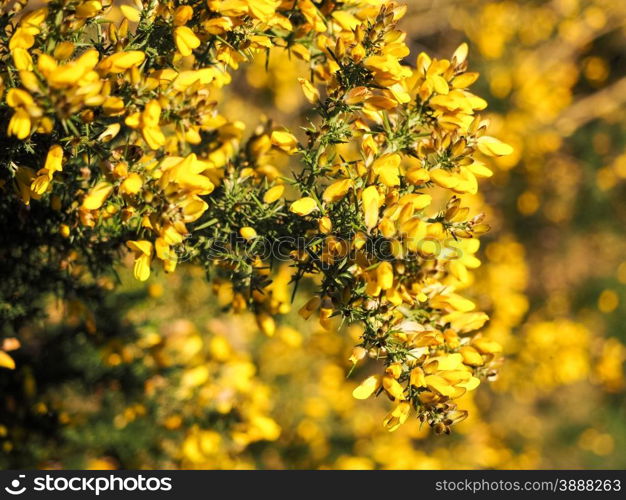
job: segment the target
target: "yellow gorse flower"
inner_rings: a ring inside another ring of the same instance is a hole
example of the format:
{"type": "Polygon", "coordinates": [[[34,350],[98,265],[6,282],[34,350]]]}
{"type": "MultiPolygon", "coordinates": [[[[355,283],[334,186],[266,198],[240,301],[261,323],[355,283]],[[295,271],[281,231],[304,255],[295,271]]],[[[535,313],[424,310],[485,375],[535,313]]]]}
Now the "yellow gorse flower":
{"type": "Polygon", "coordinates": [[[100,71],[107,73],[121,73],[133,67],[140,65],[145,59],[145,53],[141,51],[128,51],[118,52],[101,60],[99,66],[100,71]]]}
{"type": "Polygon", "coordinates": [[[9,123],[7,133],[15,136],[19,139],[24,139],[29,136],[33,127],[35,120],[42,116],[42,110],[37,106],[29,93],[20,89],[12,88],[7,92],[6,99],[7,105],[14,109],[14,113],[9,123]]]}
{"type": "Polygon", "coordinates": [[[313,198],[309,197],[305,197],[292,203],[290,207],[290,211],[300,216],[304,216],[308,215],[312,212],[317,209],[317,202],[313,198]]]}
{"type": "Polygon", "coordinates": [[[273,145],[282,150],[286,152],[291,154],[295,153],[296,149],[298,143],[296,137],[287,131],[277,130],[272,132],[271,137],[271,141],[273,145]]]}
{"type": "Polygon", "coordinates": [[[182,56],[188,56],[192,54],[192,51],[200,46],[200,40],[194,33],[191,29],[185,26],[179,26],[175,29],[174,36],[176,44],[178,49],[182,56]]]}
{"type": "Polygon", "coordinates": [[[16,365],[15,366],[15,362],[11,356],[4,351],[0,349],[0,366],[1,368],[5,368],[10,370],[14,370],[16,365]]]}
{"type": "Polygon", "coordinates": [[[38,171],[31,185],[31,196],[35,198],[39,197],[47,191],[53,178],[55,172],[62,172],[63,151],[62,147],[58,145],[54,145],[50,149],[47,154],[44,167],[38,171]]]}
{"type": "Polygon", "coordinates": [[[128,241],[127,244],[129,248],[133,251],[135,258],[133,273],[136,279],[140,281],[146,281],[150,275],[150,267],[153,254],[153,245],[151,242],[144,240],[138,241],[128,241]]]}

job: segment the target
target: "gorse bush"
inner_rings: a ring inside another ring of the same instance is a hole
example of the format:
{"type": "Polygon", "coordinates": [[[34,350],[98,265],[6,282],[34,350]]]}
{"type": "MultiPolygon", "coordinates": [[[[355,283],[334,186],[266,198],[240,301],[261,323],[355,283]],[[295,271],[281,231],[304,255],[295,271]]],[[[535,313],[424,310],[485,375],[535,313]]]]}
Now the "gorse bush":
{"type": "MultiPolygon", "coordinates": [[[[410,60],[404,33],[395,27],[407,8],[392,1],[231,0],[137,1],[134,6],[95,1],[53,0],[33,11],[23,2],[10,2],[2,8],[0,20],[1,93],[0,200],[1,263],[0,312],[7,337],[40,310],[46,293],[73,296],[98,292],[100,282],[129,251],[134,257],[134,278],[145,282],[156,268],[172,273],[183,260],[204,266],[222,307],[251,311],[265,335],[275,334],[277,317],[288,310],[294,288],[304,279],[313,283],[313,294],[299,312],[305,319],[316,314],[323,329],[346,325],[360,328],[360,339],[350,358],[355,365],[367,357],[380,360],[380,373],[367,377],[352,394],[360,400],[384,392],[394,404],[383,425],[395,431],[412,413],[442,433],[467,415],[453,401],[492,376],[501,346],[479,334],[488,317],[456,291],[472,283],[468,269],[478,268],[478,237],[489,229],[482,216],[463,204],[462,195],[477,193],[477,178],[491,175],[484,158],[510,154],[511,147],[486,134],[488,124],[477,114],[487,103],[467,89],[479,76],[467,70],[468,45],[462,44],[447,61],[422,54],[410,60]],[[237,69],[255,58],[270,58],[277,48],[308,64],[310,72],[298,79],[311,110],[307,125],[293,132],[266,119],[248,133],[239,120],[220,114],[220,89],[230,84],[237,69]],[[288,168],[279,169],[280,156],[288,156],[288,168]],[[124,17],[119,23],[112,15],[120,9],[124,17]]],[[[272,425],[255,417],[263,432],[272,434],[272,425]]],[[[2,350],[1,365],[12,368],[13,360],[2,350]]]]}

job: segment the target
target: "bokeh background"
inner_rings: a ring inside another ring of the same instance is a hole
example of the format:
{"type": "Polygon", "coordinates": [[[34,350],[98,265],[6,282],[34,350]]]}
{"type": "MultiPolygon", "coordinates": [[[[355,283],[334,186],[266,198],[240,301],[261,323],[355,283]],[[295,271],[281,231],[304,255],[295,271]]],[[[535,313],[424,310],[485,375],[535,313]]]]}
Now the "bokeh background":
{"type": "MultiPolygon", "coordinates": [[[[470,418],[455,427],[451,436],[436,436],[416,420],[389,434],[380,423],[389,406],[387,400],[355,401],[350,392],[369,370],[367,364],[350,375],[348,356],[359,331],[328,332],[296,315],[308,294],[299,292],[272,339],[261,335],[252,316],[223,313],[220,305],[229,302],[228,287],[209,285],[202,270],[183,265],[173,276],[158,274],[145,285],[134,281],[127,267],[120,267],[116,277],[99,280],[95,291],[64,300],[49,297],[46,316],[18,326],[22,346],[4,345],[18,365],[14,371],[0,370],[0,468],[497,468],[626,468],[626,408],[624,368],[626,357],[626,28],[626,2],[611,0],[411,0],[403,25],[413,52],[406,63],[413,64],[419,51],[447,58],[463,40],[470,45],[470,67],[482,75],[473,89],[490,103],[485,115],[491,120],[490,133],[515,146],[515,154],[494,161],[495,176],[485,181],[472,203],[486,212],[492,231],[484,237],[479,256],[483,262],[467,292],[492,317],[485,333],[503,344],[505,357],[498,379],[465,396],[459,405],[470,410],[470,418]]],[[[284,52],[241,67],[227,95],[220,96],[223,112],[253,128],[262,116],[293,126],[304,123],[309,107],[296,80],[306,70],[284,52]]],[[[286,273],[277,272],[276,299],[289,303],[286,273]]]]}

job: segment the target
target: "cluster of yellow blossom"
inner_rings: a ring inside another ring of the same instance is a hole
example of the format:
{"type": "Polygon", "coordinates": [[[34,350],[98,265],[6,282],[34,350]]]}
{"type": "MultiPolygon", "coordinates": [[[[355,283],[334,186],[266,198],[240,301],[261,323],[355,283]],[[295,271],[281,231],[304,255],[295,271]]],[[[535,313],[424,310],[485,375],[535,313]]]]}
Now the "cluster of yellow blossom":
{"type": "MultiPolygon", "coordinates": [[[[135,435],[137,444],[104,441],[90,446],[62,446],[59,462],[44,462],[45,467],[68,467],[74,460],[87,460],[88,467],[109,468],[142,466],[177,468],[324,468],[345,469],[533,466],[531,457],[511,452],[490,425],[482,421],[469,392],[459,402],[472,416],[460,425],[458,438],[443,442],[426,426],[408,425],[390,435],[380,424],[386,412],[384,400],[358,401],[350,395],[356,383],[345,375],[348,354],[361,329],[350,327],[346,335],[331,335],[314,321],[302,324],[294,310],[271,338],[258,340],[252,327],[255,320],[249,315],[228,316],[216,314],[216,308],[205,305],[211,296],[211,286],[204,281],[201,269],[187,266],[178,273],[154,281],[148,287],[150,302],[132,307],[125,316],[124,327],[100,348],[101,365],[113,378],[103,377],[96,387],[106,384],[109,395],[120,394],[124,397],[108,400],[112,417],[103,409],[95,411],[106,393],[96,389],[83,397],[66,387],[43,382],[33,399],[50,414],[58,414],[63,433],[88,436],[100,426],[114,430],[114,436],[135,435]],[[131,390],[133,383],[118,386],[116,374],[139,374],[139,390],[131,390]],[[204,328],[197,328],[188,320],[176,319],[183,313],[204,328]],[[257,371],[253,366],[247,352],[252,352],[257,371]],[[136,327],[138,336],[127,336],[136,327]]],[[[111,316],[95,317],[97,336],[108,327],[100,321],[111,322],[111,316]]],[[[59,316],[60,321],[75,324],[72,313],[59,316]]],[[[143,289],[125,274],[124,281],[133,289],[143,289]]],[[[17,445],[22,441],[12,427],[9,438],[17,445]]],[[[60,452],[50,446],[42,456],[54,457],[60,452]]],[[[71,387],[77,380],[67,379],[71,387]]]]}
{"type": "MultiPolygon", "coordinates": [[[[346,335],[331,335],[315,322],[300,323],[294,310],[271,338],[257,339],[252,315],[220,316],[210,304],[211,286],[204,281],[202,270],[188,265],[175,274],[155,279],[147,288],[152,299],[130,309],[120,330],[103,346],[99,356],[111,379],[107,391],[96,390],[84,397],[75,392],[78,381],[70,377],[63,386],[50,385],[50,380],[38,380],[39,389],[31,400],[51,414],[57,413],[64,433],[89,436],[98,427],[113,429],[112,435],[133,435],[141,452],[126,452],[126,442],[90,444],[75,440],[74,446],[48,447],[42,457],[61,457],[60,463],[45,463],[40,465],[69,467],[73,460],[100,457],[87,463],[89,467],[248,468],[418,469],[459,468],[535,468],[550,463],[546,446],[547,418],[542,418],[532,403],[533,385],[525,382],[537,369],[548,375],[553,367],[554,351],[532,350],[533,357],[507,359],[495,394],[484,390],[479,401],[490,401],[487,413],[469,391],[457,403],[469,413],[469,418],[457,426],[455,439],[441,441],[427,426],[407,425],[390,435],[379,423],[386,416],[384,400],[357,401],[350,396],[357,383],[345,376],[348,353],[362,331],[356,327],[349,328],[346,335]],[[113,417],[103,410],[93,411],[102,395],[124,394],[122,398],[109,401],[113,417]],[[118,384],[131,373],[139,374],[139,389],[133,392],[133,383],[118,384]],[[139,325],[139,337],[127,338],[134,325],[139,325]],[[178,319],[183,316],[207,327],[197,328],[188,320],[178,319]],[[144,449],[155,450],[146,456],[144,449]]],[[[502,340],[503,330],[520,316],[499,295],[520,295],[520,246],[509,238],[488,245],[484,269],[489,274],[491,264],[503,275],[519,275],[483,293],[494,303],[492,316],[499,319],[497,328],[487,328],[487,335],[502,340]]],[[[603,447],[587,438],[595,427],[581,435],[581,447],[606,454],[608,434],[602,434],[603,447]]],[[[561,382],[548,387],[541,378],[541,395],[562,394],[572,382],[561,382]]],[[[4,439],[0,424],[0,444],[10,439],[18,448],[26,444],[18,431],[10,426],[4,439]]],[[[97,320],[91,336],[101,336],[112,316],[97,320]]],[[[140,286],[126,272],[123,279],[135,294],[140,286]]],[[[72,307],[55,317],[73,324],[72,307]]],[[[507,339],[504,347],[515,348],[515,339],[507,339]]],[[[480,288],[485,273],[479,273],[476,285],[480,288]]],[[[602,370],[610,375],[612,369],[607,365],[602,370]]],[[[528,349],[527,344],[518,342],[520,349],[528,349]]],[[[603,363],[612,362],[605,355],[603,363]]]]}
{"type": "MultiPolygon", "coordinates": [[[[90,376],[82,396],[75,392],[69,395],[63,386],[64,376],[26,381],[30,396],[34,398],[33,415],[54,415],[55,424],[65,432],[90,436],[103,426],[119,436],[131,435],[140,443],[138,451],[113,457],[103,456],[115,446],[105,435],[103,442],[80,448],[80,459],[93,468],[142,467],[193,468],[252,468],[255,462],[249,449],[256,442],[275,442],[283,432],[275,417],[273,390],[262,380],[245,343],[252,330],[249,324],[231,323],[211,318],[204,328],[197,328],[189,319],[181,319],[166,303],[157,308],[157,317],[166,314],[167,320],[154,322],[154,308],[146,309],[140,306],[118,316],[93,304],[67,303],[62,310],[51,309],[49,344],[80,343],[83,327],[104,341],[96,347],[98,372],[106,376],[90,376]],[[71,331],[71,335],[58,335],[59,328],[71,331]],[[122,386],[117,376],[123,373],[126,380],[122,386]],[[125,325],[120,329],[116,322],[123,317],[125,325]],[[244,336],[237,339],[237,332],[244,336]]],[[[7,446],[19,443],[21,422],[4,421],[0,425],[0,440],[7,451],[7,446]]],[[[67,448],[64,456],[49,446],[44,455],[48,461],[37,464],[46,468],[66,467],[74,452],[67,448]]],[[[203,283],[201,273],[195,277],[203,301],[210,295],[210,287],[203,283]]],[[[155,284],[151,289],[153,300],[164,292],[155,284]]],[[[48,346],[48,354],[54,356],[56,348],[48,346]]],[[[12,349],[17,347],[6,342],[3,348],[12,349]]],[[[64,380],[77,388],[74,381],[64,380]]],[[[175,294],[182,291],[174,286],[175,294]]]]}
{"type": "MultiPolygon", "coordinates": [[[[146,396],[155,399],[163,410],[160,424],[168,431],[184,432],[180,441],[180,451],[173,456],[186,468],[203,468],[209,467],[232,468],[234,458],[242,454],[248,445],[257,441],[275,441],[279,436],[282,428],[267,414],[271,409],[270,388],[258,380],[255,367],[248,355],[237,352],[223,335],[201,335],[189,320],[179,320],[170,324],[163,333],[145,332],[134,347],[142,351],[134,355],[148,356],[144,363],[150,365],[152,359],[160,370],[180,368],[179,378],[165,378],[156,376],[146,382],[146,396]],[[220,429],[228,423],[228,430],[218,431],[202,423],[210,413],[218,416],[221,422],[220,429]]],[[[134,346],[125,346],[126,351],[134,346]]]]}
{"type": "Polygon", "coordinates": [[[403,61],[409,54],[405,33],[395,27],[407,8],[396,3],[364,0],[342,3],[265,0],[219,0],[195,3],[171,0],[135,2],[137,7],[81,0],[51,0],[46,6],[10,19],[0,43],[6,51],[1,108],[7,117],[6,175],[25,205],[35,202],[50,207],[64,248],[72,246],[72,262],[82,256],[92,271],[126,247],[134,253],[134,277],[147,281],[155,259],[170,273],[181,259],[202,263],[213,277],[220,304],[239,310],[251,308],[266,335],[276,332],[275,314],[289,311],[288,283],[314,276],[319,289],[300,312],[306,318],[318,311],[321,325],[330,330],[336,317],[361,326],[362,336],[351,357],[354,365],[367,356],[384,361],[383,373],[367,378],[353,393],[359,400],[384,391],[395,405],[384,421],[388,430],[396,430],[412,411],[441,433],[466,416],[452,402],[478,386],[480,377],[490,376],[501,346],[478,333],[488,318],[473,302],[457,293],[469,280],[468,270],[477,267],[478,237],[488,230],[483,214],[473,212],[461,199],[478,191],[477,177],[491,176],[484,158],[510,155],[512,147],[486,134],[488,123],[476,115],[487,103],[467,89],[479,76],[467,70],[468,45],[462,44],[448,61],[419,54],[413,68],[403,61]],[[298,78],[305,98],[316,107],[303,141],[287,130],[266,121],[245,138],[243,124],[220,115],[216,98],[240,65],[277,47],[309,64],[309,78],[298,78]],[[292,179],[283,178],[272,162],[278,153],[293,157],[292,179]],[[271,270],[282,259],[290,262],[273,281],[271,270]],[[345,142],[353,146],[351,154],[341,154],[345,142]],[[112,20],[119,6],[123,21],[112,20]]]}

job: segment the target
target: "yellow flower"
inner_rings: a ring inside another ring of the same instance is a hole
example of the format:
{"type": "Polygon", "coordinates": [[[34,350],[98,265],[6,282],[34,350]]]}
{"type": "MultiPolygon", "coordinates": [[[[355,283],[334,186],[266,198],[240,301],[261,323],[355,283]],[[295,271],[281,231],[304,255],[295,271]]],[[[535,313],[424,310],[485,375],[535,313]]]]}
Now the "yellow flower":
{"type": "Polygon", "coordinates": [[[377,281],[378,286],[383,290],[389,290],[393,285],[394,276],[392,264],[387,261],[382,261],[376,269],[377,281]]]}
{"type": "Polygon", "coordinates": [[[16,68],[20,71],[32,71],[33,67],[33,63],[32,58],[26,49],[20,47],[16,47],[11,53],[16,68]]]}
{"type": "Polygon", "coordinates": [[[329,234],[332,230],[332,222],[330,218],[326,216],[319,218],[318,225],[319,231],[324,234],[329,234]]]}
{"type": "Polygon", "coordinates": [[[467,313],[456,311],[446,315],[442,318],[444,321],[449,322],[454,329],[462,333],[465,333],[477,330],[485,324],[489,318],[484,312],[471,312],[467,313]]]}
{"type": "Polygon", "coordinates": [[[182,26],[186,24],[193,16],[193,8],[188,5],[184,5],[177,7],[175,11],[174,10],[173,21],[175,26],[182,26]]]}
{"type": "Polygon", "coordinates": [[[257,232],[251,227],[242,227],[239,232],[242,237],[247,240],[251,240],[257,237],[257,232]]]}
{"type": "Polygon", "coordinates": [[[484,360],[478,351],[474,348],[470,346],[462,346],[459,351],[463,357],[463,361],[466,365],[473,366],[481,366],[484,364],[484,360]]]}
{"type": "Polygon", "coordinates": [[[44,166],[44,169],[52,174],[52,173],[62,171],[63,150],[60,145],[54,145],[49,149],[44,166]]]}
{"type": "Polygon", "coordinates": [[[398,379],[402,374],[402,364],[397,362],[391,364],[386,368],[385,373],[393,377],[394,379],[398,379]]]}
{"type": "Polygon", "coordinates": [[[344,30],[351,31],[361,24],[359,20],[353,15],[348,12],[344,11],[336,11],[332,13],[332,16],[337,22],[344,30]]]}
{"type": "Polygon", "coordinates": [[[177,48],[181,55],[185,57],[191,55],[193,50],[194,49],[200,46],[200,40],[194,33],[191,29],[186,26],[180,26],[174,29],[174,37],[177,48]]]}
{"type": "Polygon", "coordinates": [[[270,21],[275,14],[276,10],[280,4],[280,0],[244,0],[248,7],[250,14],[251,14],[260,20],[266,23],[270,21]]]}
{"type": "Polygon", "coordinates": [[[349,361],[356,365],[358,362],[365,358],[367,354],[367,350],[362,347],[358,346],[354,348],[353,348],[352,352],[349,358],[349,361]]]}
{"type": "Polygon", "coordinates": [[[96,210],[100,208],[113,190],[113,185],[110,183],[105,181],[101,181],[95,185],[84,199],[82,203],[82,208],[86,210],[96,210]]]}
{"type": "Polygon", "coordinates": [[[60,60],[67,59],[73,55],[75,48],[75,44],[69,41],[64,41],[59,43],[58,43],[54,50],[53,54],[55,59],[60,60]]]}
{"type": "Polygon", "coordinates": [[[319,322],[320,326],[326,330],[330,330],[332,327],[332,317],[334,310],[331,308],[322,306],[320,309],[319,322]]]}
{"type": "Polygon", "coordinates": [[[31,48],[35,44],[35,39],[32,33],[31,33],[26,29],[18,27],[11,38],[9,43],[9,47],[10,51],[14,51],[15,49],[20,48],[27,50],[31,48]]]}
{"type": "Polygon", "coordinates": [[[141,13],[138,9],[128,5],[120,5],[120,9],[125,18],[132,22],[138,23],[140,21],[141,13]]]}
{"type": "Polygon", "coordinates": [[[385,55],[372,55],[365,59],[364,63],[366,68],[373,72],[375,81],[380,85],[385,87],[389,87],[411,76],[411,72],[410,68],[402,66],[399,62],[397,57],[387,54],[385,55]]]}
{"type": "Polygon", "coordinates": [[[206,163],[199,160],[194,153],[193,153],[182,159],[181,158],[169,157],[170,162],[164,161],[162,165],[165,172],[159,181],[164,189],[169,188],[172,182],[177,184],[187,192],[197,195],[206,195],[211,193],[215,186],[208,176],[201,174],[206,168],[206,163]]]}
{"type": "Polygon", "coordinates": [[[316,103],[320,98],[320,94],[318,90],[314,87],[310,81],[303,78],[298,78],[298,82],[300,83],[303,92],[307,100],[311,103],[316,103]]]}
{"type": "Polygon", "coordinates": [[[276,185],[271,188],[264,194],[263,199],[264,203],[270,204],[274,202],[279,199],[282,195],[284,191],[284,185],[276,185]]]}
{"type": "Polygon", "coordinates": [[[472,341],[472,346],[477,349],[480,353],[485,354],[491,354],[500,353],[502,350],[502,346],[497,342],[481,337],[482,338],[477,338],[472,341]]]}
{"type": "Polygon", "coordinates": [[[488,156],[502,156],[509,155],[513,152],[513,148],[509,145],[493,137],[487,136],[483,136],[478,139],[477,144],[479,151],[488,156]]]}
{"type": "Polygon", "coordinates": [[[133,67],[140,65],[145,59],[145,53],[141,51],[127,51],[125,52],[118,52],[102,60],[99,66],[105,73],[121,73],[133,67]]]}
{"type": "Polygon", "coordinates": [[[314,31],[322,33],[326,31],[326,25],[323,18],[319,12],[315,4],[310,0],[299,0],[298,5],[299,9],[306,19],[308,23],[312,25],[314,31]]]}
{"type": "Polygon", "coordinates": [[[333,203],[341,200],[348,192],[353,185],[353,181],[350,179],[345,179],[336,181],[327,187],[324,192],[322,196],[324,201],[328,203],[333,203]]]}
{"type": "Polygon", "coordinates": [[[425,208],[431,204],[432,199],[431,195],[425,194],[421,194],[412,193],[402,196],[398,203],[400,205],[406,205],[410,204],[414,210],[421,210],[425,208]]]}
{"type": "Polygon", "coordinates": [[[400,154],[394,153],[396,154],[385,155],[376,160],[372,165],[372,169],[384,185],[392,187],[400,185],[399,171],[399,167],[401,160],[400,154]]]}
{"type": "Polygon", "coordinates": [[[184,201],[180,203],[180,208],[182,208],[183,216],[183,220],[186,222],[192,222],[196,220],[201,217],[203,213],[207,210],[208,204],[203,200],[199,197],[194,195],[185,199],[184,201]]]}
{"type": "Polygon", "coordinates": [[[411,370],[410,375],[410,384],[414,387],[418,388],[426,386],[424,371],[420,367],[416,367],[411,370]]]}
{"type": "Polygon", "coordinates": [[[24,139],[30,135],[32,124],[29,116],[27,112],[21,109],[17,109],[13,115],[9,123],[7,131],[8,135],[13,135],[20,139],[24,139]]]}
{"type": "Polygon", "coordinates": [[[452,59],[457,65],[459,65],[466,61],[469,50],[468,43],[462,42],[453,54],[452,59]]]}
{"type": "Polygon", "coordinates": [[[393,432],[398,429],[401,425],[405,423],[410,413],[411,405],[407,402],[403,401],[398,403],[392,411],[387,415],[383,421],[383,425],[389,432],[393,432]]]}
{"type": "Polygon", "coordinates": [[[20,22],[20,26],[23,27],[33,34],[39,34],[40,32],[39,28],[44,21],[45,21],[48,14],[48,8],[41,8],[33,11],[23,16],[20,22]]]}
{"type": "Polygon", "coordinates": [[[11,356],[4,351],[0,349],[0,367],[5,368],[11,370],[15,369],[15,363],[11,356]]]}
{"type": "Polygon", "coordinates": [[[123,100],[119,97],[115,96],[107,97],[102,105],[102,109],[107,116],[114,116],[119,115],[124,113],[125,109],[125,104],[123,100]]]}
{"type": "Polygon", "coordinates": [[[157,149],[165,144],[165,137],[159,126],[161,107],[157,100],[151,100],[146,105],[141,115],[141,121],[140,126],[142,133],[144,139],[151,149],[157,149]]]}
{"type": "Polygon", "coordinates": [[[442,187],[448,189],[452,189],[458,185],[460,181],[459,177],[455,173],[448,170],[441,168],[440,168],[429,171],[430,178],[433,182],[442,187]]]}
{"type": "Polygon", "coordinates": [[[95,0],[89,0],[79,4],[76,8],[76,16],[79,18],[88,18],[93,17],[97,14],[102,10],[102,2],[95,0]]]}
{"type": "Polygon", "coordinates": [[[220,17],[218,18],[213,18],[209,20],[204,23],[204,27],[206,31],[214,35],[222,35],[228,32],[233,30],[234,24],[232,19],[228,17],[220,17]]]}
{"type": "Polygon", "coordinates": [[[380,375],[373,375],[366,378],[358,387],[354,389],[352,394],[354,398],[362,400],[367,399],[381,386],[382,381],[380,375]]]}
{"type": "Polygon", "coordinates": [[[290,207],[291,212],[301,216],[305,216],[309,214],[318,209],[316,201],[310,197],[305,197],[292,203],[290,207]]]}
{"type": "Polygon", "coordinates": [[[156,238],[154,246],[156,255],[162,262],[166,272],[173,272],[177,265],[178,257],[176,253],[171,250],[171,246],[167,239],[162,237],[156,238]]]}
{"type": "Polygon", "coordinates": [[[80,83],[85,84],[82,91],[85,96],[94,94],[98,94],[101,88],[101,83],[93,77],[97,77],[96,73],[92,73],[100,58],[97,50],[89,49],[82,54],[75,60],[63,65],[59,66],[54,59],[46,54],[40,55],[37,63],[37,67],[46,78],[48,84],[55,88],[60,88],[73,87],[80,83]]]}
{"type": "Polygon", "coordinates": [[[282,130],[276,130],[271,133],[271,143],[276,147],[290,154],[296,153],[297,149],[298,142],[294,135],[286,131],[282,130]]]}
{"type": "Polygon", "coordinates": [[[320,297],[314,296],[298,311],[299,315],[304,319],[308,319],[314,311],[318,309],[321,303],[320,297]]]}
{"type": "Polygon", "coordinates": [[[452,397],[456,394],[456,390],[450,382],[449,382],[443,377],[439,375],[427,375],[425,379],[426,386],[432,391],[442,396],[448,397],[452,397]]]}
{"type": "Polygon", "coordinates": [[[465,298],[458,294],[454,293],[447,293],[438,295],[432,298],[430,302],[431,306],[437,308],[454,311],[467,312],[474,310],[476,307],[474,303],[470,300],[465,298]]]}
{"type": "MultiPolygon", "coordinates": [[[[143,239],[125,242],[134,256],[133,273],[137,280],[149,280],[153,258],[168,272],[174,271],[182,254],[210,251],[194,244],[195,221],[206,215],[209,226],[223,215],[223,206],[239,207],[236,234],[251,243],[245,245],[251,266],[235,270],[229,257],[200,259],[222,271],[214,283],[217,304],[240,312],[249,308],[265,335],[277,335],[262,358],[278,359],[276,375],[288,374],[290,350],[305,346],[303,336],[277,327],[276,315],[290,311],[290,283],[305,273],[314,275],[319,290],[298,312],[305,319],[318,314],[320,328],[328,330],[344,321],[365,315],[368,320],[349,327],[349,336],[360,345],[352,351],[351,362],[377,357],[384,366],[352,391],[361,400],[382,392],[394,402],[383,423],[390,432],[398,428],[415,408],[421,421],[440,427],[456,421],[452,401],[478,386],[478,375],[491,374],[500,346],[476,335],[488,318],[456,291],[472,283],[478,239],[487,226],[472,212],[482,203],[469,196],[464,208],[455,194],[477,193],[478,179],[492,173],[477,157],[507,155],[511,147],[483,134],[487,123],[475,114],[487,104],[466,89],[476,80],[476,73],[466,73],[467,45],[461,45],[449,61],[419,56],[415,71],[403,63],[408,54],[407,35],[394,26],[406,9],[393,2],[366,0],[339,2],[263,0],[207,0],[203,2],[167,2],[147,12],[139,1],[118,4],[125,19],[108,24],[103,36],[110,56],[90,45],[95,25],[108,20],[108,1],[73,0],[63,12],[41,10],[17,16],[4,57],[10,78],[8,93],[0,79],[0,95],[5,97],[9,135],[24,140],[11,183],[26,204],[54,188],[55,194],[30,210],[35,215],[47,206],[55,211],[50,242],[83,247],[80,239],[137,233],[143,239]],[[288,78],[297,79],[307,101],[319,105],[301,144],[293,133],[269,121],[246,134],[242,122],[228,120],[218,104],[233,71],[246,64],[250,85],[276,88],[275,104],[285,112],[302,100],[298,88],[292,96],[288,78]],[[299,231],[316,245],[316,256],[300,248],[290,252],[291,263],[274,272],[257,244],[271,225],[299,231]],[[282,174],[294,162],[277,153],[302,154],[305,163],[320,166],[321,177],[295,176],[294,189],[301,198],[286,202],[282,174]],[[269,50],[281,60],[295,57],[312,71],[304,79],[283,64],[265,74],[259,61],[246,62],[269,50]],[[150,36],[138,44],[130,23],[144,19],[171,26],[162,43],[150,36]],[[52,142],[62,136],[72,168],[53,178],[63,167],[63,149],[52,142]],[[44,164],[37,172],[18,163],[40,165],[32,155],[50,148],[44,164]],[[262,199],[268,206],[261,211],[245,210],[246,202],[262,199]],[[241,280],[260,284],[248,291],[232,280],[241,274],[241,280]],[[365,74],[341,70],[349,62],[365,68],[365,74]],[[367,243],[384,243],[390,252],[373,251],[367,243]],[[57,24],[69,36],[58,40],[57,24]],[[62,212],[76,209],[78,221],[62,212]],[[351,278],[354,286],[335,286],[351,278]],[[90,230],[74,229],[79,221],[90,230]]],[[[182,335],[150,334],[148,346],[157,365],[185,364],[179,398],[213,398],[212,412],[239,415],[225,433],[188,428],[180,454],[185,465],[234,464],[227,444],[243,449],[254,441],[278,439],[281,427],[266,415],[272,396],[255,381],[255,369],[249,357],[224,340],[205,343],[197,332],[182,335]]],[[[295,433],[310,444],[319,447],[321,422],[336,409],[317,393],[295,433]]],[[[343,377],[339,366],[327,366],[319,378],[324,387],[339,390],[343,377]]],[[[159,421],[172,430],[185,426],[184,412],[177,407],[159,421]]],[[[147,410],[134,406],[117,416],[115,424],[124,425],[147,410]]],[[[343,349],[327,334],[318,346],[329,353],[343,349]]],[[[233,229],[219,221],[210,227],[220,239],[233,229]]],[[[106,353],[106,362],[118,366],[128,353],[106,353]]],[[[496,315],[495,328],[511,326],[496,315]]],[[[84,256],[68,253],[79,264],[84,256]]]]}
{"type": "Polygon", "coordinates": [[[483,163],[477,160],[466,167],[475,175],[482,177],[489,177],[493,176],[493,172],[483,163]]]}
{"type": "Polygon", "coordinates": [[[370,230],[377,225],[378,221],[380,197],[376,186],[370,186],[363,190],[362,195],[363,208],[366,226],[370,230]]]}
{"type": "Polygon", "coordinates": [[[114,123],[106,127],[106,129],[98,136],[98,140],[105,143],[109,142],[115,138],[119,133],[121,129],[121,125],[118,123],[114,123]]]}
{"type": "Polygon", "coordinates": [[[119,189],[120,193],[124,194],[133,195],[139,193],[143,185],[143,181],[140,175],[136,173],[131,173],[122,183],[119,189]]]}
{"type": "Polygon", "coordinates": [[[37,176],[31,185],[31,195],[35,198],[40,196],[45,192],[46,192],[52,180],[54,173],[62,170],[63,151],[60,145],[53,145],[48,152],[44,166],[44,167],[37,172],[37,176]]]}
{"type": "Polygon", "coordinates": [[[382,380],[382,384],[384,389],[390,396],[397,400],[405,400],[404,391],[402,386],[399,382],[389,375],[385,375],[382,380]]]}
{"type": "Polygon", "coordinates": [[[273,336],[276,330],[276,325],[274,320],[272,316],[266,313],[261,313],[256,316],[257,323],[262,332],[269,337],[273,336]]]}
{"type": "Polygon", "coordinates": [[[6,103],[16,111],[9,122],[7,134],[16,136],[19,139],[24,139],[29,136],[33,125],[33,119],[41,117],[42,113],[41,109],[37,106],[29,93],[21,89],[12,88],[7,92],[6,99],[6,103]]]}
{"type": "Polygon", "coordinates": [[[127,246],[133,251],[135,258],[133,273],[135,278],[140,281],[146,281],[150,275],[150,267],[153,251],[153,245],[150,241],[144,240],[139,240],[137,241],[128,241],[127,246]]]}

